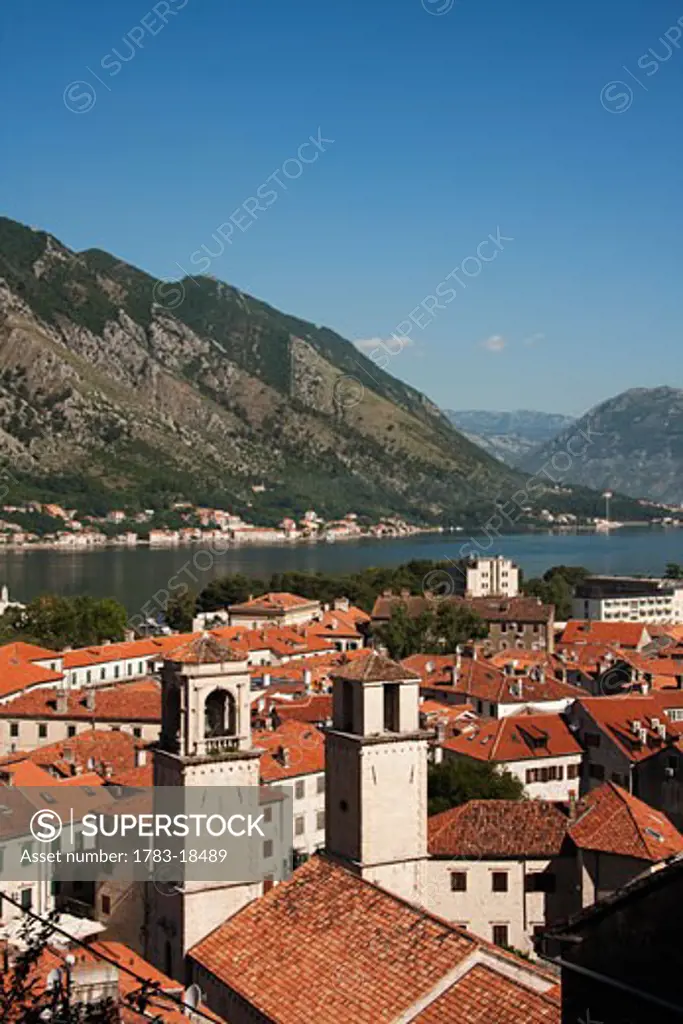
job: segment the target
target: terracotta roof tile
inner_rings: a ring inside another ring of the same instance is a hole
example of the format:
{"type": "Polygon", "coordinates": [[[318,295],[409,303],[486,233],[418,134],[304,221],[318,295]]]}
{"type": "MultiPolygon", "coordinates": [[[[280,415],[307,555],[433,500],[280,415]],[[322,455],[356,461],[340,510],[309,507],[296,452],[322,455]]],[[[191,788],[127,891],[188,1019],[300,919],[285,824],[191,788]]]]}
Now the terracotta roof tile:
{"type": "Polygon", "coordinates": [[[591,698],[584,698],[577,702],[577,706],[584,709],[603,734],[612,741],[631,762],[639,762],[660,751],[669,740],[674,740],[683,733],[683,722],[673,722],[664,712],[673,702],[673,706],[683,706],[683,692],[672,690],[634,696],[629,694],[591,698]],[[666,738],[662,737],[653,722],[656,718],[665,729],[666,738]],[[637,722],[644,731],[644,743],[636,729],[637,722]]]}
{"type": "Polygon", "coordinates": [[[229,606],[229,613],[255,612],[276,613],[284,613],[289,610],[302,609],[309,607],[319,607],[318,601],[287,592],[270,592],[247,601],[229,606]]]}
{"type": "Polygon", "coordinates": [[[473,730],[445,740],[442,744],[443,749],[478,760],[496,762],[508,762],[534,760],[560,756],[581,755],[583,751],[564,720],[559,714],[531,714],[522,716],[516,715],[478,723],[473,730]]]}
{"type": "Polygon", "coordinates": [[[305,774],[324,772],[325,766],[325,746],[323,734],[316,727],[289,720],[274,730],[256,731],[252,733],[253,747],[266,751],[261,757],[260,765],[261,777],[265,783],[294,777],[305,774]]]}
{"type": "Polygon", "coordinates": [[[429,852],[431,856],[472,858],[487,857],[551,857],[559,854],[567,832],[568,818],[553,802],[541,800],[472,800],[467,803],[430,817],[428,821],[429,852]]]}
{"type": "Polygon", "coordinates": [[[91,691],[72,689],[66,692],[66,710],[57,711],[57,697],[60,691],[58,687],[40,687],[18,695],[0,706],[0,720],[20,718],[39,719],[67,719],[96,721],[146,722],[155,723],[161,721],[161,687],[157,681],[151,679],[110,686],[97,687],[91,691]],[[86,695],[89,691],[94,699],[94,707],[88,708],[86,695]]]}
{"type": "Polygon", "coordinates": [[[230,647],[220,642],[213,636],[207,633],[195,635],[190,641],[173,648],[167,650],[164,656],[166,660],[184,664],[221,664],[231,662],[245,661],[245,655],[241,652],[237,652],[230,647]]]}
{"type": "Polygon", "coordinates": [[[477,964],[413,1020],[415,1024],[561,1024],[561,1008],[559,998],[551,991],[544,993],[532,991],[508,977],[504,977],[484,964],[477,964]]]}
{"type": "Polygon", "coordinates": [[[657,862],[683,852],[683,837],[664,814],[654,809],[612,782],[607,782],[587,794],[577,806],[578,817],[570,827],[569,834],[576,845],[581,848],[657,862]]]}
{"type": "Polygon", "coordinates": [[[342,664],[332,672],[333,678],[344,680],[364,682],[385,682],[415,680],[419,679],[417,673],[400,663],[383,656],[373,650],[363,652],[363,655],[347,664],[342,664]]]}
{"type": "Polygon", "coordinates": [[[561,638],[562,644],[575,644],[583,642],[602,642],[617,646],[636,649],[647,641],[648,637],[646,624],[615,621],[611,622],[591,620],[570,620],[565,627],[561,638]]]}
{"type": "MultiPolygon", "coordinates": [[[[281,1024],[338,1024],[342,1021],[364,1024],[394,1021],[420,998],[427,996],[447,973],[485,945],[473,936],[363,880],[323,856],[315,855],[286,881],[243,909],[194,947],[188,955],[255,1007],[260,1014],[281,1024]]],[[[550,987],[545,974],[513,957],[514,964],[550,987]]]]}

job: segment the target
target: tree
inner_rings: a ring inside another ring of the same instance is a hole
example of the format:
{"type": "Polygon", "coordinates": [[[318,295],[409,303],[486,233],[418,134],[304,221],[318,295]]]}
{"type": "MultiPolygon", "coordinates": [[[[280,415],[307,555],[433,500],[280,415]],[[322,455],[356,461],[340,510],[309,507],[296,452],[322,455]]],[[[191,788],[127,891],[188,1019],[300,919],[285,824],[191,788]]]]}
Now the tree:
{"type": "Polygon", "coordinates": [[[124,637],[127,621],[127,613],[123,605],[111,598],[99,599],[83,595],[68,597],[57,595],[43,595],[33,600],[24,608],[10,608],[0,619],[0,641],[5,643],[20,640],[31,642],[58,650],[67,646],[82,647],[109,641],[121,641],[124,637]]]}
{"type": "Polygon", "coordinates": [[[445,654],[455,652],[457,646],[468,641],[485,637],[488,631],[486,624],[480,616],[465,605],[446,600],[438,603],[435,608],[428,608],[414,618],[409,615],[406,604],[402,602],[394,606],[388,622],[375,628],[374,635],[387,649],[392,658],[399,660],[417,653],[445,654]]]}
{"type": "Polygon", "coordinates": [[[545,572],[542,578],[532,578],[524,582],[522,589],[526,595],[538,597],[544,604],[554,604],[556,617],[560,620],[565,620],[571,617],[574,588],[590,574],[589,570],[580,566],[570,566],[560,565],[552,567],[545,572]]]}
{"type": "Polygon", "coordinates": [[[196,613],[197,597],[192,591],[182,594],[175,594],[169,598],[164,611],[165,622],[173,629],[182,632],[191,631],[193,619],[196,613]]]}
{"type": "MultiPolygon", "coordinates": [[[[446,600],[438,605],[432,628],[432,637],[433,641],[424,653],[453,653],[458,645],[469,641],[486,638],[488,632],[488,628],[482,617],[466,605],[446,600]]],[[[431,638],[427,638],[428,645],[431,638]]]]}
{"type": "Polygon", "coordinates": [[[430,766],[428,774],[428,811],[430,815],[455,807],[474,799],[496,799],[519,800],[524,798],[524,784],[507,770],[499,771],[495,764],[462,758],[449,758],[438,765],[430,766]]]}
{"type": "Polygon", "coordinates": [[[56,914],[42,921],[27,920],[22,930],[22,944],[11,961],[6,951],[4,963],[0,972],[0,1011],[3,1021],[20,1021],[24,1024],[85,1024],[116,1024],[120,1019],[119,1007],[110,999],[90,1003],[78,1002],[73,999],[69,983],[67,965],[49,951],[48,944],[54,932],[51,921],[56,914]],[[47,973],[51,968],[54,972],[51,988],[45,985],[47,973]]]}
{"type": "Polygon", "coordinates": [[[670,562],[666,564],[665,571],[665,578],[678,580],[679,579],[683,579],[683,565],[678,563],[670,562]]]}

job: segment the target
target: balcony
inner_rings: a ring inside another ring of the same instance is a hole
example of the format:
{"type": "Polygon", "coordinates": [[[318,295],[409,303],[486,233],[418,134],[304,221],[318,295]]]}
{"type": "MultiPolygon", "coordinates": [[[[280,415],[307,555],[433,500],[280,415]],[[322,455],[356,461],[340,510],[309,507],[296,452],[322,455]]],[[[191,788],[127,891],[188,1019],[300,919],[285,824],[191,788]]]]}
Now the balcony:
{"type": "Polygon", "coordinates": [[[214,756],[239,750],[240,737],[234,736],[223,736],[207,738],[197,744],[197,753],[201,755],[214,756]]]}

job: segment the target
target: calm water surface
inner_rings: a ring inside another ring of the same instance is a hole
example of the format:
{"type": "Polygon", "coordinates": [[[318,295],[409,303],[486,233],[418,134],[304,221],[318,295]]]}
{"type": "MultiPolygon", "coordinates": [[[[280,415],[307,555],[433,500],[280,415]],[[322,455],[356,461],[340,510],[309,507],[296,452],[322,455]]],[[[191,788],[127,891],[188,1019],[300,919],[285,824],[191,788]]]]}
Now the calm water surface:
{"type": "MultiPolygon", "coordinates": [[[[110,548],[92,552],[73,552],[50,550],[0,551],[0,583],[7,582],[12,596],[24,602],[45,591],[71,595],[80,593],[118,598],[133,613],[185,566],[182,579],[192,583],[189,572],[195,575],[199,589],[215,576],[236,572],[267,579],[272,572],[294,570],[342,573],[376,565],[394,565],[416,558],[457,558],[463,545],[472,540],[465,534],[419,536],[393,541],[366,541],[266,547],[240,547],[214,556],[198,547],[121,549],[110,548]]],[[[617,530],[610,534],[520,534],[499,538],[489,551],[512,557],[528,575],[538,575],[554,564],[584,565],[598,573],[662,573],[667,562],[683,562],[683,529],[634,528],[617,530]]],[[[480,537],[482,550],[490,543],[488,537],[480,537]]]]}

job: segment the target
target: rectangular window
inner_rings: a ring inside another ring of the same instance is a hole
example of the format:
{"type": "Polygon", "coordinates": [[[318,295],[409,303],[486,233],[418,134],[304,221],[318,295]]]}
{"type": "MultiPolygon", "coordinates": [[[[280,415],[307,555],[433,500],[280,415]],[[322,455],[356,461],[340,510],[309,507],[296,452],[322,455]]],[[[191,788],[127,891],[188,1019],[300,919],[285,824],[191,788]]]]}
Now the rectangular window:
{"type": "Polygon", "coordinates": [[[47,725],[43,723],[38,725],[38,734],[39,738],[43,739],[47,737],[47,725]]]}
{"type": "Polygon", "coordinates": [[[349,733],[353,733],[353,690],[351,682],[347,680],[342,680],[342,731],[349,733]]]}
{"type": "Polygon", "coordinates": [[[104,667],[100,669],[100,680],[105,680],[106,676],[106,670],[104,667]]]}
{"type": "Polygon", "coordinates": [[[269,824],[272,820],[272,807],[265,807],[263,814],[264,814],[264,822],[269,824]]]}
{"type": "Polygon", "coordinates": [[[497,871],[492,873],[492,892],[508,892],[508,872],[497,871]]]}
{"type": "Polygon", "coordinates": [[[320,775],[317,779],[316,786],[316,790],[319,795],[325,792],[325,775],[320,775]]]}
{"type": "Polygon", "coordinates": [[[579,766],[575,764],[570,764],[567,769],[567,778],[571,780],[578,778],[579,774],[579,766]]]}
{"type": "Polygon", "coordinates": [[[32,908],[33,900],[33,892],[32,888],[21,889],[20,902],[23,910],[29,910],[32,908]]]}
{"type": "Polygon", "coordinates": [[[588,768],[588,777],[594,779],[601,781],[605,779],[605,770],[603,765],[594,763],[589,763],[588,768]]]}
{"type": "Polygon", "coordinates": [[[111,912],[111,898],[107,895],[102,895],[101,902],[101,910],[104,915],[109,915],[111,912]]]}
{"type": "Polygon", "coordinates": [[[294,822],[294,833],[297,837],[303,835],[304,831],[305,823],[303,814],[295,817],[294,822]]]}
{"type": "Polygon", "coordinates": [[[10,723],[10,737],[14,738],[18,738],[19,734],[19,727],[18,723],[10,723]]]}
{"type": "Polygon", "coordinates": [[[399,710],[400,692],[399,685],[395,683],[388,683],[383,686],[384,706],[384,730],[390,732],[400,732],[400,726],[399,722],[400,718],[399,710]]]}
{"type": "Polygon", "coordinates": [[[127,672],[128,676],[132,676],[133,672],[133,665],[132,663],[128,663],[127,668],[127,672]]]}
{"type": "Polygon", "coordinates": [[[142,728],[140,727],[133,727],[133,736],[136,738],[141,738],[142,736],[142,728]]]}
{"type": "Polygon", "coordinates": [[[71,725],[67,726],[67,735],[70,739],[76,735],[76,728],[74,725],[71,725]]]}
{"type": "Polygon", "coordinates": [[[305,794],[305,780],[297,780],[295,787],[295,799],[302,799],[305,794]]]}
{"type": "Polygon", "coordinates": [[[525,890],[529,892],[554,893],[556,890],[556,877],[553,873],[539,872],[532,872],[526,876],[525,883],[525,890]]]}
{"type": "Polygon", "coordinates": [[[502,947],[506,947],[509,945],[508,936],[508,925],[494,925],[492,929],[492,939],[494,944],[502,947]]]}
{"type": "Polygon", "coordinates": [[[456,892],[467,892],[467,873],[458,871],[459,872],[451,872],[450,879],[451,887],[451,891],[456,892]]]}
{"type": "Polygon", "coordinates": [[[272,840],[265,840],[263,844],[263,855],[264,859],[270,859],[273,854],[273,844],[272,840]]]}
{"type": "Polygon", "coordinates": [[[92,679],[92,670],[88,669],[86,672],[86,683],[91,683],[92,679]]]}
{"type": "Polygon", "coordinates": [[[115,665],[114,668],[114,678],[118,679],[120,674],[120,669],[119,665],[115,665]]]}
{"type": "Polygon", "coordinates": [[[325,826],[325,811],[318,811],[316,815],[316,822],[317,830],[320,831],[324,830],[325,826]]]}

